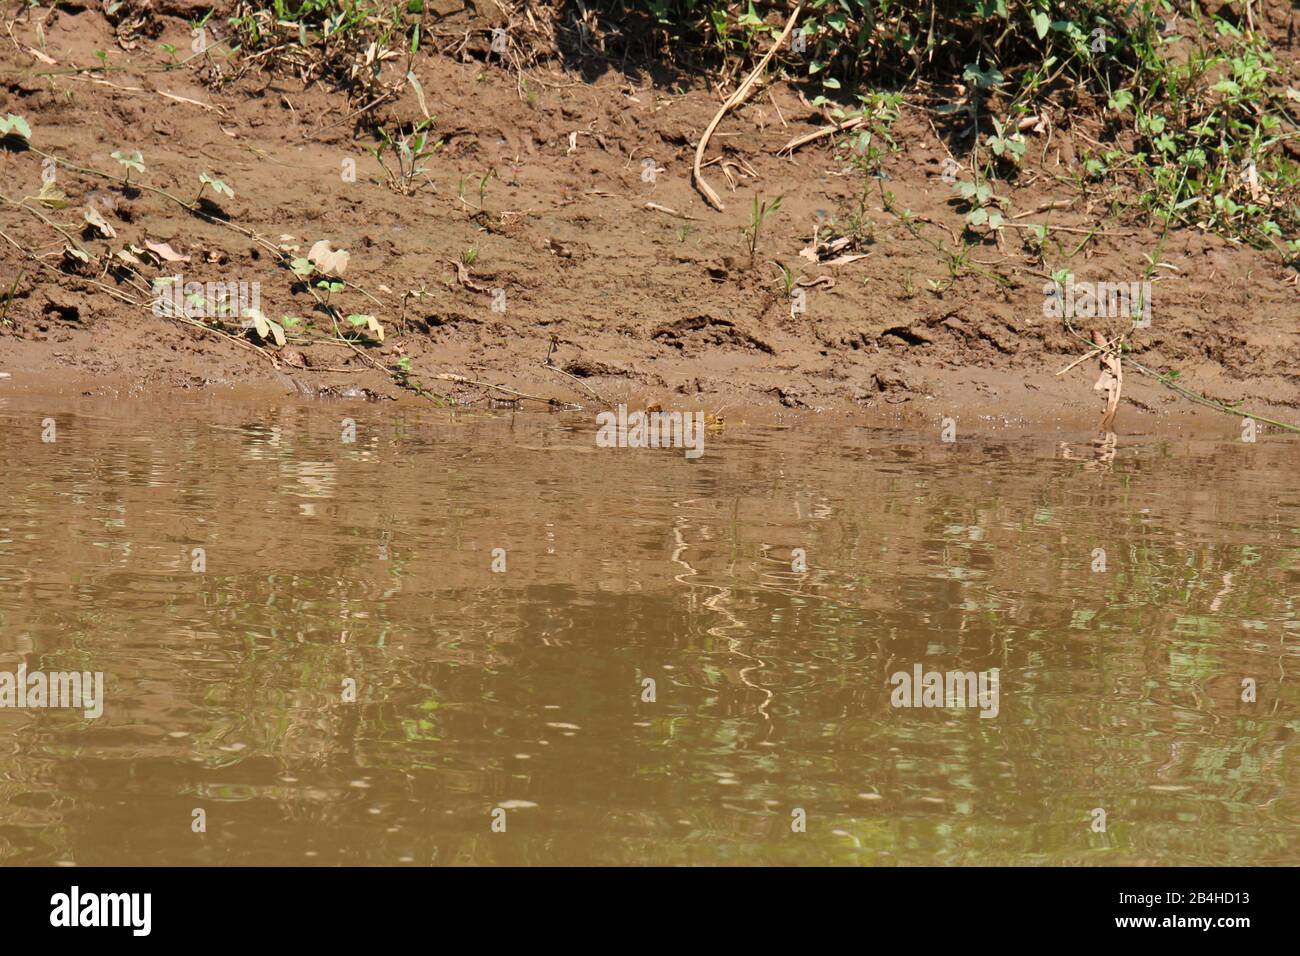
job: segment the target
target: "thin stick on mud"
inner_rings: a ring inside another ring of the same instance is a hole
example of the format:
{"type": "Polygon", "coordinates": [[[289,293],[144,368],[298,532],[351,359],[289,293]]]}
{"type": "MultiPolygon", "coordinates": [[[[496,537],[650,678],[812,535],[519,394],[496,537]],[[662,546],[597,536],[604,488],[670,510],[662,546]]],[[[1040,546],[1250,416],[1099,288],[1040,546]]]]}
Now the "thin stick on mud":
{"type": "MultiPolygon", "coordinates": [[[[135,300],[94,280],[81,276],[64,273],[45,262],[24,247],[0,229],[0,236],[33,261],[62,277],[97,287],[103,291],[136,308],[145,308],[147,304],[135,300]]],[[[242,348],[259,353],[274,366],[276,362],[275,356],[258,346],[240,339],[221,330],[203,324],[183,316],[170,316],[168,318],[196,328],[203,332],[219,336],[242,348]]]]}
{"type": "Polygon", "coordinates": [[[866,123],[869,119],[864,116],[859,116],[840,124],[824,126],[810,133],[804,134],[793,138],[775,151],[778,155],[787,152],[791,153],[805,145],[824,137],[854,129],[866,123]]]}
{"type": "Polygon", "coordinates": [[[643,207],[648,210],[661,212],[679,219],[693,221],[697,221],[696,218],[677,211],[669,207],[652,202],[646,202],[643,207]]]}
{"type": "Polygon", "coordinates": [[[710,206],[719,211],[725,208],[719,196],[704,179],[701,172],[701,164],[710,138],[728,111],[736,107],[745,100],[770,61],[791,33],[803,8],[803,0],[799,1],[787,22],[783,31],[744,82],[724,103],[705,130],[697,146],[692,173],[692,182],[710,206]]]}
{"type": "Polygon", "coordinates": [[[16,248],[19,252],[40,267],[55,273],[58,277],[69,278],[82,283],[94,286],[112,297],[131,305],[140,305],[135,300],[115,289],[97,281],[78,275],[62,272],[24,247],[2,230],[0,230],[0,237],[16,248]]]}
{"type": "Polygon", "coordinates": [[[454,373],[438,373],[432,377],[438,380],[470,385],[499,391],[518,399],[536,401],[555,407],[571,410],[581,410],[581,406],[556,399],[531,395],[505,386],[476,380],[454,373]]]}
{"type": "Polygon", "coordinates": [[[21,209],[35,216],[63,236],[71,248],[89,258],[90,254],[87,250],[83,248],[76,238],[34,208],[27,205],[25,201],[15,201],[0,194],[0,202],[21,209]]]}
{"type": "Polygon", "coordinates": [[[607,408],[613,408],[611,403],[579,378],[549,363],[549,358],[547,362],[543,363],[543,367],[562,375],[572,380],[584,389],[607,408]]]}
{"type": "Polygon", "coordinates": [[[571,379],[583,388],[607,408],[613,408],[613,404],[576,376],[560,368],[553,363],[553,356],[558,346],[558,340],[552,335],[547,356],[543,363],[543,367],[567,377],[571,379]]]}
{"type": "Polygon", "coordinates": [[[1084,362],[1106,350],[1119,341],[1123,336],[1117,336],[1107,343],[1098,345],[1066,366],[1055,373],[1058,376],[1065,374],[1084,362]]]}

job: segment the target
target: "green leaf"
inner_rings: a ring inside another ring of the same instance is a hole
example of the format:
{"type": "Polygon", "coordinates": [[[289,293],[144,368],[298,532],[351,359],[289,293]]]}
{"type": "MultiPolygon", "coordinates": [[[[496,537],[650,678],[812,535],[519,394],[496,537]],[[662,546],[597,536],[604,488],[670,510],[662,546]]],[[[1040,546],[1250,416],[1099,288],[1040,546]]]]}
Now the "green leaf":
{"type": "Polygon", "coordinates": [[[984,70],[980,68],[978,64],[967,64],[962,75],[964,79],[982,89],[989,89],[1001,85],[1004,81],[1004,76],[995,68],[984,70]]]}
{"type": "Polygon", "coordinates": [[[142,154],[138,149],[129,154],[122,150],[118,150],[111,154],[111,157],[123,165],[131,169],[141,172],[145,171],[142,154]]]}
{"type": "Polygon", "coordinates": [[[209,185],[218,193],[226,195],[232,199],[235,195],[234,190],[222,181],[213,177],[209,174],[205,172],[200,175],[201,183],[209,185]]]}
{"type": "Polygon", "coordinates": [[[30,140],[31,134],[31,130],[26,120],[22,117],[15,114],[8,114],[4,120],[0,121],[0,135],[6,134],[10,132],[14,132],[26,139],[30,140]]]}

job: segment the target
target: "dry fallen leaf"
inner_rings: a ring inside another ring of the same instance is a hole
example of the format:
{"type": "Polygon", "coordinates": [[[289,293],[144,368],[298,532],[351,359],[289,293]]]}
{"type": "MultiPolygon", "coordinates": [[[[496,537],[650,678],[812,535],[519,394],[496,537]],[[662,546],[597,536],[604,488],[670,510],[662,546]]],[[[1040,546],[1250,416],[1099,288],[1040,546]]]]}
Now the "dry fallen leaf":
{"type": "Polygon", "coordinates": [[[36,198],[38,202],[50,208],[57,209],[63,209],[68,205],[65,192],[52,181],[44,181],[36,198]]]}
{"type": "Polygon", "coordinates": [[[1093,339],[1094,345],[1103,350],[1100,355],[1100,374],[1093,391],[1105,393],[1106,407],[1099,424],[1100,431],[1109,431],[1113,425],[1121,396],[1123,384],[1122,360],[1119,350],[1114,343],[1106,343],[1100,333],[1094,331],[1093,339]]]}
{"type": "Polygon", "coordinates": [[[456,270],[457,276],[457,281],[464,287],[477,292],[488,292],[486,288],[474,282],[471,277],[468,269],[464,263],[453,260],[448,260],[456,270]]]}
{"type": "Polygon", "coordinates": [[[342,277],[347,268],[350,258],[350,254],[342,250],[333,250],[328,240],[320,240],[313,245],[307,254],[307,258],[315,267],[317,271],[327,276],[342,277]]]}
{"type": "Polygon", "coordinates": [[[145,247],[161,259],[167,262],[187,262],[191,260],[189,256],[179,254],[167,242],[155,242],[145,239],[145,247]]]}
{"type": "Polygon", "coordinates": [[[852,255],[847,255],[839,256],[833,259],[827,260],[821,263],[823,266],[839,266],[846,265],[861,259],[868,258],[867,254],[856,254],[852,255]]]}
{"type": "Polygon", "coordinates": [[[245,311],[245,315],[252,320],[254,329],[259,337],[265,341],[268,337],[273,338],[278,347],[284,347],[286,339],[283,329],[278,323],[268,320],[259,309],[250,308],[245,311]]]}
{"type": "Polygon", "coordinates": [[[423,88],[413,71],[408,71],[406,78],[412,89],[417,99],[418,104],[426,120],[432,120],[433,118],[428,109],[425,99],[423,88]]]}
{"type": "Polygon", "coordinates": [[[87,207],[84,215],[85,221],[95,228],[96,230],[106,238],[111,239],[116,238],[116,233],[113,228],[94,207],[87,207]]]}
{"type": "Polygon", "coordinates": [[[828,262],[825,257],[834,256],[853,242],[852,237],[845,236],[833,240],[816,242],[801,250],[799,256],[814,263],[831,264],[843,264],[847,261],[854,261],[854,257],[842,256],[828,262]]]}

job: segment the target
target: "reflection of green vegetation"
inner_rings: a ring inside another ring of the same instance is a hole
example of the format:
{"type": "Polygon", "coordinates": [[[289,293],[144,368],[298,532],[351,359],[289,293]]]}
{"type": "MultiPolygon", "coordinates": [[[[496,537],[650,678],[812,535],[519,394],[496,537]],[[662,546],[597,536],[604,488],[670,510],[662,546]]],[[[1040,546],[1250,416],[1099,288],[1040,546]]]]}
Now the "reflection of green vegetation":
{"type": "Polygon", "coordinates": [[[403,718],[401,722],[402,730],[407,740],[431,743],[439,740],[438,728],[432,716],[441,707],[435,695],[417,705],[417,709],[427,715],[413,718],[403,718]]]}
{"type": "MultiPolygon", "coordinates": [[[[527,455],[488,434],[457,441],[483,460],[447,468],[437,492],[378,452],[347,448],[335,478],[306,499],[282,480],[294,461],[328,456],[288,424],[130,449],[129,474],[184,475],[184,487],[88,484],[70,509],[14,455],[13,511],[37,523],[0,543],[0,618],[45,664],[103,669],[113,683],[105,723],[37,720],[14,732],[17,752],[0,758],[0,820],[36,821],[46,845],[1,827],[0,857],[51,860],[91,839],[76,823],[109,804],[156,816],[161,801],[229,800],[224,826],[241,839],[206,845],[235,858],[270,828],[296,849],[319,842],[374,863],[414,852],[420,861],[512,862],[1105,863],[1286,860],[1288,832],[1271,807],[1288,795],[1295,689],[1277,679],[1300,621],[1293,505],[1235,510],[1244,496],[1236,463],[1136,452],[1098,472],[1073,462],[990,455],[959,469],[910,445],[847,464],[812,437],[782,434],[790,449],[736,441],[702,479],[648,461],[602,463],[611,491],[593,506],[579,456],[527,455]],[[888,708],[887,673],[918,661],[1002,672],[1002,714],[994,721],[957,711],[899,713],[888,708]],[[538,803],[508,851],[481,833],[486,806],[510,798],[538,803]],[[488,576],[481,549],[504,528],[514,537],[510,575],[488,576]],[[176,573],[176,553],[200,534],[209,543],[209,574],[176,573]],[[125,529],[93,520],[99,495],[110,495],[125,529]],[[807,547],[812,571],[794,576],[784,558],[791,546],[807,547]],[[1241,674],[1261,678],[1260,705],[1239,701],[1241,674]],[[1110,811],[1109,833],[1090,833],[1086,813],[1099,804],[1110,811]],[[808,810],[809,833],[791,834],[789,810],[808,810]],[[337,489],[382,486],[384,496],[360,500],[337,489]],[[657,679],[657,703],[639,701],[642,677],[657,679]],[[341,701],[343,677],[357,680],[359,703],[341,701]],[[1105,546],[1108,571],[1090,572],[1091,551],[1105,546]],[[199,510],[214,517],[197,529],[178,518],[199,510]],[[610,515],[635,515],[613,542],[610,515]],[[554,562],[528,564],[554,545],[554,562]],[[376,544],[391,531],[387,563],[376,544]]],[[[1290,489],[1287,470],[1264,459],[1248,490],[1290,489]]],[[[193,851],[137,843],[122,852],[164,855],[193,851]]]]}

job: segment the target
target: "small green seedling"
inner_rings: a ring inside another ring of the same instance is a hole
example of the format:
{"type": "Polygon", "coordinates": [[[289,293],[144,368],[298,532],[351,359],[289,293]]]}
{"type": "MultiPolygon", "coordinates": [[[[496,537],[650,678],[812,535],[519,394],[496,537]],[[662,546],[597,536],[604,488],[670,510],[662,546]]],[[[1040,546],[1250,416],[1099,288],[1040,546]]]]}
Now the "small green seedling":
{"type": "Polygon", "coordinates": [[[365,326],[368,333],[381,342],[384,340],[384,331],[381,325],[373,315],[365,314],[353,314],[346,317],[348,322],[353,326],[358,328],[365,326]]]}
{"type": "Polygon", "coordinates": [[[1286,253],[1284,262],[1291,266],[1300,267],[1300,238],[1293,240],[1287,240],[1285,244],[1286,253]]]}
{"type": "Polygon", "coordinates": [[[4,297],[2,306],[0,306],[0,324],[11,324],[7,318],[8,309],[16,293],[17,289],[25,274],[25,269],[20,269],[17,277],[4,297]]]}
{"type": "Polygon", "coordinates": [[[416,178],[428,171],[423,162],[443,145],[442,139],[430,145],[428,128],[434,122],[432,118],[419,122],[412,133],[394,141],[383,127],[379,128],[380,141],[379,146],[367,148],[380,164],[388,178],[388,187],[405,195],[411,195],[418,188],[415,184],[416,178]],[[385,151],[392,151],[396,157],[397,171],[393,171],[384,159],[385,151]]]}
{"type": "Polygon", "coordinates": [[[967,203],[966,226],[973,228],[986,226],[991,230],[995,231],[1002,228],[1004,221],[1000,208],[1001,200],[993,194],[991,187],[984,183],[959,182],[954,184],[954,188],[967,203]]]}
{"type": "Polygon", "coordinates": [[[795,277],[793,272],[781,263],[776,263],[781,273],[785,296],[790,299],[795,283],[795,277]]]}
{"type": "Polygon", "coordinates": [[[124,184],[129,185],[130,170],[134,170],[143,174],[145,167],[142,154],[139,150],[135,150],[128,154],[125,150],[118,150],[111,154],[112,158],[126,168],[124,184]]]}
{"type": "Polygon", "coordinates": [[[317,288],[321,289],[325,291],[325,307],[329,307],[330,298],[332,294],[343,291],[345,287],[345,283],[341,281],[322,280],[317,283],[317,288]]]}
{"type": "Polygon", "coordinates": [[[291,271],[300,279],[305,280],[309,278],[315,272],[315,266],[308,258],[300,257],[292,260],[290,267],[291,271]]]}
{"type": "Polygon", "coordinates": [[[205,186],[210,186],[216,193],[225,195],[233,199],[235,195],[234,191],[227,184],[205,172],[200,175],[200,188],[196,203],[201,196],[205,186]]]}
{"type": "Polygon", "coordinates": [[[1029,224],[1024,242],[1027,248],[1037,257],[1041,259],[1043,252],[1043,248],[1049,234],[1049,227],[1043,224],[1029,224]]]}
{"type": "Polygon", "coordinates": [[[1023,159],[1026,149],[1026,145],[1022,137],[1018,134],[1008,135],[1002,123],[995,118],[992,121],[997,135],[988,137],[988,143],[995,156],[1008,160],[1018,166],[1023,159]]]}
{"type": "Polygon", "coordinates": [[[762,226],[766,219],[779,210],[783,196],[779,196],[772,202],[761,201],[757,193],[753,200],[751,215],[751,225],[743,231],[747,238],[750,259],[752,264],[756,256],[756,251],[762,226]]]}

